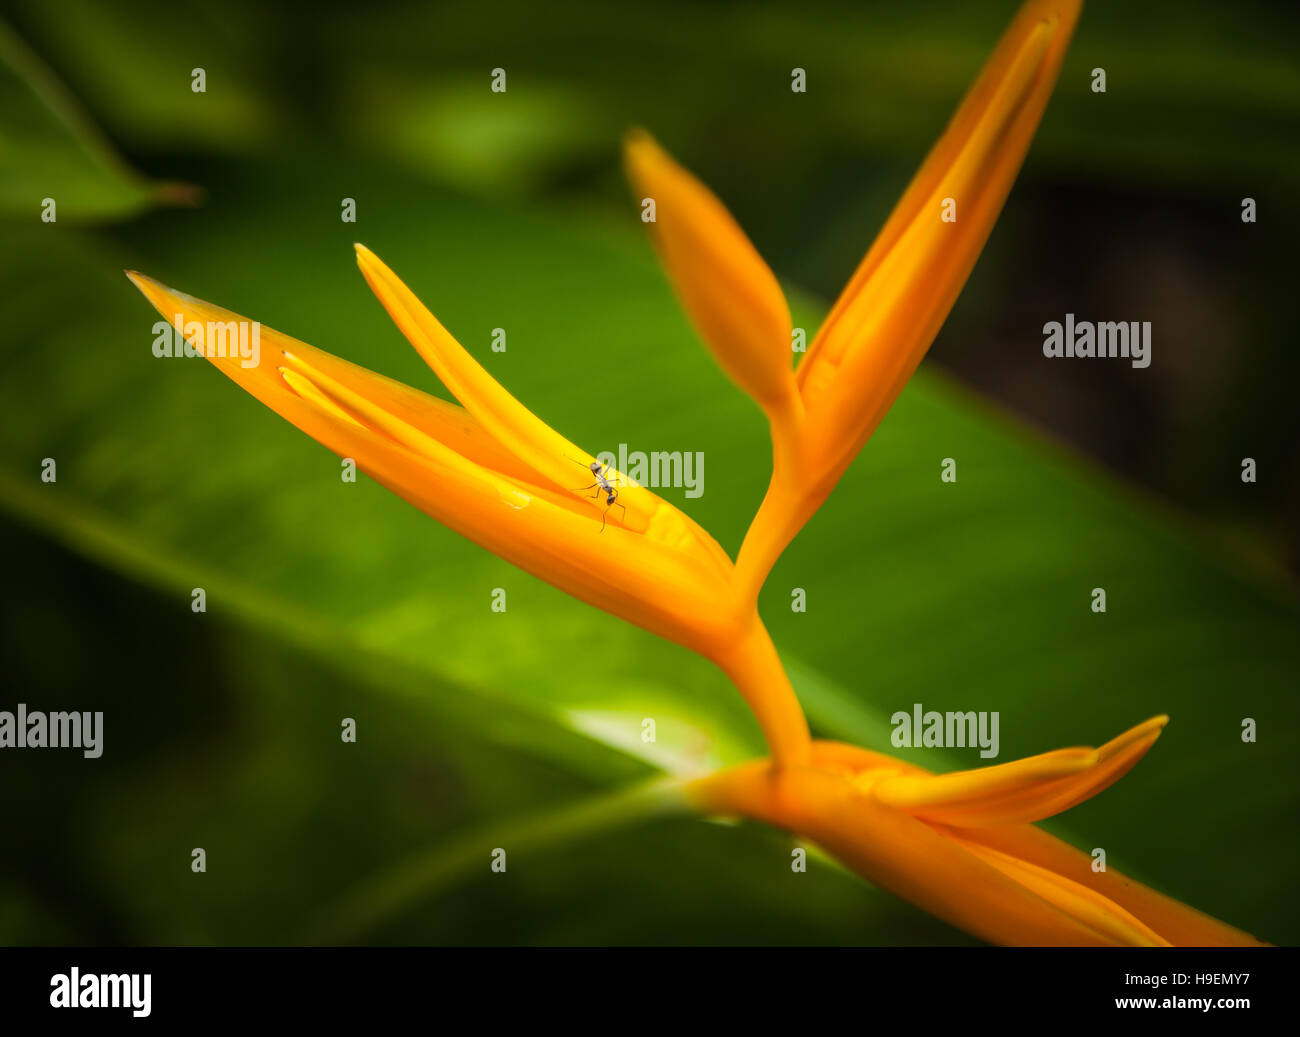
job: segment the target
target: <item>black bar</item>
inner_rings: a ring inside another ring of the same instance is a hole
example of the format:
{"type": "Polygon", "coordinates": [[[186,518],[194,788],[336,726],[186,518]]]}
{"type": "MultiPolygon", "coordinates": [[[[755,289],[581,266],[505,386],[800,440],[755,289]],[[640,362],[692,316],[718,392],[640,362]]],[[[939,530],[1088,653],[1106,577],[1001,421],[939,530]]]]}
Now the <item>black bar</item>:
{"type": "Polygon", "coordinates": [[[13,1022],[96,1027],[110,1021],[143,1027],[264,1021],[372,1024],[397,1012],[444,1030],[469,1010],[488,1029],[512,1017],[532,1023],[581,1019],[609,1024],[636,1019],[674,1028],[706,1017],[732,1021],[788,1011],[812,1027],[822,1012],[834,1013],[840,1033],[857,1024],[865,1032],[900,1014],[918,1022],[984,1019],[1052,1022],[1154,1012],[1179,1021],[1262,1011],[1271,1016],[1288,1010],[1296,995],[1289,987],[1296,964],[1295,948],[1242,949],[1064,950],[974,948],[836,949],[681,948],[675,949],[257,948],[0,948],[0,1013],[8,1033],[13,1022]],[[104,984],[99,976],[136,976],[136,1003],[143,1002],[144,976],[149,975],[148,1016],[136,1017],[128,1007],[53,1007],[50,1000],[69,993],[75,967],[80,999],[132,990],[117,979],[104,984]]]}

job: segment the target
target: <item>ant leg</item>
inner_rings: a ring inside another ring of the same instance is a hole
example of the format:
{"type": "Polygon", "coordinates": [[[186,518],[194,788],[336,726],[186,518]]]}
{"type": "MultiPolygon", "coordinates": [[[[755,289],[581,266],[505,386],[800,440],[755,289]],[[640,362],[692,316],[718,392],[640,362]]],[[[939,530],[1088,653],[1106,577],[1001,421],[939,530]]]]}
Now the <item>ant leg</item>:
{"type": "Polygon", "coordinates": [[[624,512],[624,523],[625,525],[626,510],[626,506],[615,500],[613,504],[607,505],[602,517],[602,523],[601,532],[603,533],[607,519],[608,511],[614,506],[620,507],[624,512]]]}
{"type": "Polygon", "coordinates": [[[583,487],[577,488],[572,488],[571,492],[579,492],[598,487],[599,483],[593,483],[583,487]]]}

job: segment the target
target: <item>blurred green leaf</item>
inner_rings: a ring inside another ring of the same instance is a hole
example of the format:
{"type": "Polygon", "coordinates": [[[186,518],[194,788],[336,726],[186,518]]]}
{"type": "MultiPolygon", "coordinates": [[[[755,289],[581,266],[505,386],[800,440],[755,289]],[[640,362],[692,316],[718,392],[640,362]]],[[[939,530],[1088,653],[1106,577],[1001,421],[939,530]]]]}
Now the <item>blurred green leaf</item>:
{"type": "Polygon", "coordinates": [[[102,518],[90,528],[60,513],[38,535],[0,518],[0,558],[9,591],[0,602],[0,635],[14,686],[31,707],[104,709],[106,754],[93,762],[65,753],[0,754],[0,783],[7,826],[24,834],[22,853],[8,854],[0,865],[0,944],[288,944],[348,938],[377,943],[522,944],[857,943],[865,931],[900,943],[970,942],[963,936],[831,867],[757,911],[774,876],[788,875],[789,838],[757,826],[740,829],[672,818],[648,822],[658,811],[641,765],[480,688],[457,686],[358,651],[345,631],[319,631],[228,582],[212,584],[218,599],[239,603],[234,615],[192,616],[182,587],[193,578],[151,553],[134,568],[146,587],[57,548],[44,534],[78,543],[81,554],[137,558],[138,547],[102,518]],[[508,847],[508,873],[489,874],[492,849],[508,847]],[[208,853],[208,872],[192,874],[189,851],[199,845],[208,853]],[[358,741],[348,746],[339,739],[341,717],[356,719],[358,741]],[[74,652],[51,640],[54,631],[77,644],[74,652]]]}
{"type": "Polygon", "coordinates": [[[67,221],[105,220],[130,216],[152,204],[187,201],[193,190],[177,184],[152,183],[130,169],[89,121],[55,77],[1,20],[0,23],[0,215],[40,221],[45,198],[54,199],[57,219],[67,221]]]}
{"type": "Polygon", "coordinates": [[[23,36],[59,73],[113,139],[127,146],[156,151],[194,146],[224,150],[241,150],[264,145],[284,130],[287,105],[267,80],[278,73],[294,82],[293,54],[311,49],[305,45],[299,18],[285,17],[286,54],[275,56],[268,24],[278,13],[266,5],[228,4],[218,9],[197,0],[143,0],[106,6],[90,0],[62,0],[56,6],[36,0],[13,0],[11,19],[23,36]],[[205,90],[192,90],[194,70],[203,69],[205,90]]]}
{"type": "Polygon", "coordinates": [[[357,138],[370,148],[416,170],[423,170],[462,190],[509,196],[539,193],[548,175],[575,161],[598,159],[620,127],[599,112],[589,95],[555,83],[517,82],[514,89],[496,93],[487,90],[488,74],[429,84],[425,73],[405,79],[385,70],[360,85],[349,98],[354,107],[350,124],[358,127],[357,138]]]}

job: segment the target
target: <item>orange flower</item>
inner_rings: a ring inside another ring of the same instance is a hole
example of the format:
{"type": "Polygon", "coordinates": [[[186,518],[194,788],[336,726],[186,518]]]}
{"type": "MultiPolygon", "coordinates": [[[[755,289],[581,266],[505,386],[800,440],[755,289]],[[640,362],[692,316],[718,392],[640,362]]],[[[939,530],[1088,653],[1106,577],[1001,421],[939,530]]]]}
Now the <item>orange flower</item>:
{"type": "MultiPolygon", "coordinates": [[[[571,595],[704,655],[722,668],[750,702],[776,759],[792,762],[806,758],[809,737],[805,719],[751,599],[741,594],[730,558],[706,531],[667,501],[610,469],[604,475],[616,487],[618,508],[609,513],[604,493],[597,498],[579,484],[592,482],[592,456],[544,424],[492,378],[373,253],[358,244],[358,263],[370,286],[402,331],[464,407],[459,407],[372,372],[268,328],[261,328],[261,362],[247,368],[239,356],[207,356],[210,361],[245,390],[340,456],[354,458],[360,470],[450,528],[571,595]]],[[[139,273],[127,272],[136,287],[196,348],[203,349],[202,332],[208,325],[246,321],[243,317],[169,288],[139,273]]]]}
{"type": "MultiPolygon", "coordinates": [[[[910,377],[952,305],[991,230],[1049,96],[1079,9],[1078,0],[1028,0],[828,317],[796,373],[791,368],[789,311],[776,280],[717,199],[642,133],[630,135],[625,152],[632,180],[657,203],[653,237],[682,301],[725,370],[764,408],[775,444],[772,481],[735,564],[704,529],[659,497],[611,470],[592,469],[617,487],[618,514],[609,521],[609,501],[575,486],[593,457],[543,423],[486,373],[379,258],[357,245],[360,270],[393,319],[463,408],[435,398],[265,328],[261,364],[246,368],[239,357],[209,356],[225,374],[282,416],[442,523],[576,597],[694,650],[720,665],[753,708],[771,749],[771,760],[757,760],[688,784],[687,797],[699,810],[756,818],[811,837],[864,876],[966,931],[995,942],[1047,944],[1255,943],[1252,937],[1110,872],[1092,872],[1090,859],[1032,826],[1111,785],[1152,746],[1167,718],[1157,717],[1097,749],[1067,749],[981,770],[941,775],[853,746],[811,740],[806,721],[757,611],[758,592],[775,559],[831,490],[910,377]]],[[[155,307],[192,340],[209,324],[243,319],[135,273],[128,274],[155,307]]]]}
{"type": "Polygon", "coordinates": [[[871,881],[959,928],[990,942],[1013,945],[1261,946],[1257,939],[1109,870],[1093,871],[1093,859],[1028,823],[1054,815],[1100,792],[1128,771],[1155,742],[1168,718],[1161,716],[1141,724],[1098,749],[1065,749],[1002,765],[938,776],[899,760],[845,744],[814,741],[809,765],[777,769],[760,760],[722,771],[688,785],[689,799],[706,812],[757,819],[808,837],[871,881]]]}

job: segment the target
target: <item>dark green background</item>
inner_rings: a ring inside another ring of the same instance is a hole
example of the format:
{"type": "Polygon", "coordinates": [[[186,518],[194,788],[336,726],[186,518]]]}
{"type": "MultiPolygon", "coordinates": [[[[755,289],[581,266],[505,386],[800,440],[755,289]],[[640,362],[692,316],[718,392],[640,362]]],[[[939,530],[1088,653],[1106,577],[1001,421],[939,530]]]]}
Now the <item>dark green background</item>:
{"type": "MultiPolygon", "coordinates": [[[[993,3],[548,6],[545,12],[477,4],[389,7],[58,3],[9,5],[0,60],[0,386],[3,707],[104,710],[104,758],[45,750],[0,753],[0,940],[17,943],[288,943],[340,932],[340,906],[404,868],[412,889],[346,939],[454,943],[934,943],[967,939],[817,857],[802,877],[789,872],[790,837],[760,828],[664,819],[564,836],[570,807],[669,770],[731,762],[762,751],[755,725],[723,677],[696,657],[575,602],[460,539],[368,481],[342,484],[337,459],[202,364],[152,357],[154,312],[120,273],[128,266],[413,385],[440,391],[355,271],[351,241],[373,247],[514,394],[586,449],[703,450],[706,495],[665,492],[735,552],[771,463],[762,416],[718,371],[687,325],[655,263],[617,166],[621,132],[643,124],[725,199],[789,289],[799,323],[814,328],[1015,10],[993,3]],[[161,180],[201,186],[199,207],[154,206],[161,180]],[[637,737],[642,717],[656,717],[660,740],[647,760],[637,737]],[[493,846],[511,851],[507,875],[487,872],[493,846]],[[341,717],[358,719],[358,744],[339,743],[341,717]],[[808,69],[808,94],[788,90],[793,66],[808,69]],[[208,589],[208,613],[190,613],[192,587],[208,589]],[[190,873],[192,847],[208,850],[208,873],[190,873]],[[488,610],[493,587],[508,589],[508,613],[488,610]],[[42,458],[58,460],[58,483],[39,482],[42,458]],[[357,224],[340,223],[341,198],[357,199],[357,224]],[[487,89],[496,66],[508,70],[507,94],[487,89]],[[508,330],[508,352],[490,353],[493,327],[508,330]],[[207,93],[189,91],[193,67],[207,69],[207,93]],[[45,196],[58,201],[57,224],[38,219],[45,196]]],[[[1147,759],[1121,783],[1048,826],[1138,877],[1274,942],[1296,942],[1297,682],[1294,264],[1300,87],[1290,6],[1090,3],[1039,135],[990,244],[927,363],[824,508],[776,566],[763,609],[817,733],[887,749],[889,713],[912,706],[1000,711],[1003,758],[1098,742],[1159,711],[1174,719],[1147,759]],[[1153,366],[1044,361],[1040,327],[1068,310],[1095,319],[1153,321],[1153,366]],[[1260,482],[1239,482],[1241,457],[1258,459],[1260,482]],[[1108,589],[1108,614],[1088,611],[1092,587],[1108,589]],[[939,483],[940,459],[957,458],[958,483],[939,483]],[[1258,199],[1259,223],[1239,222],[1245,195],[1258,199]],[[808,613],[789,612],[794,586],[808,590],[808,613]],[[1107,94],[1088,90],[1095,66],[1108,69],[1107,94]],[[1239,741],[1245,716],[1259,721],[1257,744],[1239,741]]],[[[911,753],[937,770],[978,765],[975,752],[911,753]]]]}

